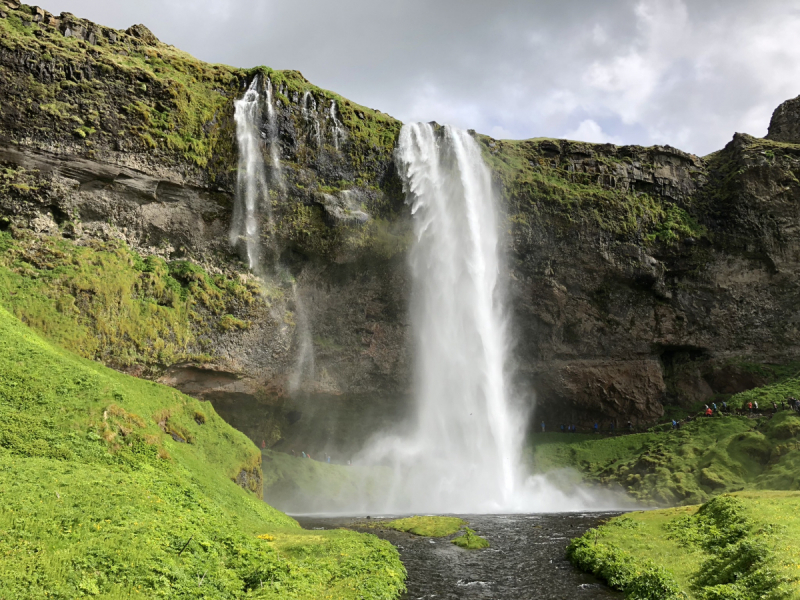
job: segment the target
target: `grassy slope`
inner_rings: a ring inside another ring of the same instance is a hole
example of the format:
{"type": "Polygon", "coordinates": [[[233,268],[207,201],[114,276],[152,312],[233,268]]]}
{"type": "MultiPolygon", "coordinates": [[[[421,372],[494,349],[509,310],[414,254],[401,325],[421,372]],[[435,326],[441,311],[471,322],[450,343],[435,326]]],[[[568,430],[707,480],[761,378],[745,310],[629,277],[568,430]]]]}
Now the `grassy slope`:
{"type": "Polygon", "coordinates": [[[737,493],[732,499],[723,495],[703,507],[694,506],[633,513],[615,519],[573,542],[569,551],[573,561],[583,568],[597,573],[618,588],[627,589],[630,597],[658,600],[674,597],[658,589],[658,573],[662,580],[671,581],[690,598],[709,600],[713,599],[800,598],[800,492],[753,492],[737,493]],[[638,595],[634,596],[633,587],[638,587],[638,595]],[[648,581],[640,576],[647,573],[648,581]]]}
{"type": "Polygon", "coordinates": [[[254,283],[248,286],[220,275],[213,277],[187,261],[166,262],[157,256],[143,259],[123,243],[114,240],[81,246],[60,237],[40,237],[18,232],[16,236],[0,231],[0,303],[22,320],[50,340],[83,356],[117,366],[141,365],[151,367],[188,360],[204,360],[211,351],[211,334],[249,327],[248,316],[265,303],[254,283]]]}
{"type": "Polygon", "coordinates": [[[128,377],[51,346],[0,308],[0,590],[0,598],[72,598],[84,595],[112,598],[194,597],[219,598],[253,597],[272,598],[394,598],[402,587],[404,571],[394,548],[376,538],[343,531],[324,533],[302,531],[294,520],[268,506],[231,481],[247,473],[251,486],[258,482],[259,452],[244,436],[224,423],[208,405],[153,383],[128,377]],[[192,442],[181,444],[163,430],[192,442]]]}
{"type": "MultiPolygon", "coordinates": [[[[697,419],[676,431],[658,431],[613,437],[558,433],[534,435],[529,450],[529,457],[536,471],[547,471],[565,467],[577,470],[588,481],[605,485],[619,485],[639,501],[649,504],[695,504],[703,502],[720,493],[748,489],[800,490],[800,444],[796,436],[800,433],[800,415],[784,410],[773,417],[768,415],[757,419],[733,416],[697,419]]],[[[744,393],[732,399],[732,406],[751,396],[771,397],[777,387],[786,390],[786,383],[744,393]]]]}

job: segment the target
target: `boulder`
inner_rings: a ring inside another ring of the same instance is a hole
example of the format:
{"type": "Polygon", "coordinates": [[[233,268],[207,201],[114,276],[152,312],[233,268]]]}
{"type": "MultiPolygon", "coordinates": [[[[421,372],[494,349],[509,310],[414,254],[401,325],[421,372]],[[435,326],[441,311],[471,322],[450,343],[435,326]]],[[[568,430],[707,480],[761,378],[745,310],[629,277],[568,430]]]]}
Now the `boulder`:
{"type": "Polygon", "coordinates": [[[159,41],[153,33],[145,26],[141,24],[137,24],[132,26],[126,30],[127,34],[140,40],[147,45],[156,45],[159,41]]]}
{"type": "Polygon", "coordinates": [[[786,101],[779,106],[773,113],[766,138],[773,141],[789,143],[800,143],[800,96],[786,101]]]}

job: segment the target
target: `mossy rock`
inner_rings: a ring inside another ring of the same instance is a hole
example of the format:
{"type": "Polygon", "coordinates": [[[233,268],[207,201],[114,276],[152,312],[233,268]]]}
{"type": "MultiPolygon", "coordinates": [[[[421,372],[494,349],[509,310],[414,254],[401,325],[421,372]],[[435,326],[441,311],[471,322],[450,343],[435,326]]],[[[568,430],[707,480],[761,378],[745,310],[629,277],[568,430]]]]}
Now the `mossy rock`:
{"type": "Polygon", "coordinates": [[[452,543],[462,548],[471,550],[488,548],[490,545],[486,539],[476,534],[475,531],[467,527],[461,535],[452,540],[452,543]]]}
{"type": "Polygon", "coordinates": [[[432,516],[415,516],[413,517],[405,518],[392,521],[385,525],[389,528],[425,537],[445,537],[454,534],[467,524],[464,520],[456,517],[432,516]]]}

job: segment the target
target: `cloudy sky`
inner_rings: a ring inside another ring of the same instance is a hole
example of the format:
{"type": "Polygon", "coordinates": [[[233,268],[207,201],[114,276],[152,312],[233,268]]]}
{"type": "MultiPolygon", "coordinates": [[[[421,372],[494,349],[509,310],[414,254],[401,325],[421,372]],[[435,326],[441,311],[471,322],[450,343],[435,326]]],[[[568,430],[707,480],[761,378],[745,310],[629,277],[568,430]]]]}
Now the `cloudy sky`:
{"type": "Polygon", "coordinates": [[[37,0],[42,7],[54,13],[69,12],[122,30],[135,23],[145,23],[161,40],[181,48],[206,61],[249,67],[264,64],[274,68],[300,70],[311,82],[406,121],[431,120],[475,129],[498,138],[562,137],[598,142],[672,145],[702,155],[724,146],[736,131],[764,136],[774,107],[786,99],[800,95],[800,0],[783,0],[319,0],[37,0]]]}

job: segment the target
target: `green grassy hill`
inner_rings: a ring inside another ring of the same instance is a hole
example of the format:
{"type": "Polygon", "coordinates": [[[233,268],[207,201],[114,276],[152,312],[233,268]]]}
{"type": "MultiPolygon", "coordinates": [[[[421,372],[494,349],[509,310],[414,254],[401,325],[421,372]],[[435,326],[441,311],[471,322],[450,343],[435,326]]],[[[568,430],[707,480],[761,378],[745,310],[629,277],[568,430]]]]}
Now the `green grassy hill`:
{"type": "MultiPolygon", "coordinates": [[[[533,435],[528,457],[536,471],[545,472],[561,468],[575,469],[588,482],[619,487],[641,502],[654,505],[697,504],[709,500],[713,495],[747,489],[800,490],[800,415],[786,410],[754,418],[730,416],[697,419],[675,431],[667,430],[610,437],[592,435],[552,433],[533,435]]],[[[773,388],[788,389],[785,383],[741,394],[748,397],[754,394],[776,394],[773,388]]],[[[733,403],[742,400],[734,396],[733,403]]]]}
{"type": "Polygon", "coordinates": [[[742,492],[720,496],[704,505],[634,513],[619,517],[573,541],[568,548],[568,555],[574,564],[601,577],[613,587],[626,592],[626,597],[641,600],[676,600],[683,598],[702,600],[795,600],[800,598],[800,492],[742,492]]]}
{"type": "Polygon", "coordinates": [[[0,598],[73,598],[85,596],[112,598],[395,598],[403,588],[404,570],[394,547],[373,537],[345,531],[311,532],[302,530],[294,520],[260,501],[260,453],[247,438],[224,423],[211,406],[154,383],[129,377],[54,347],[0,308],[0,598]]]}

